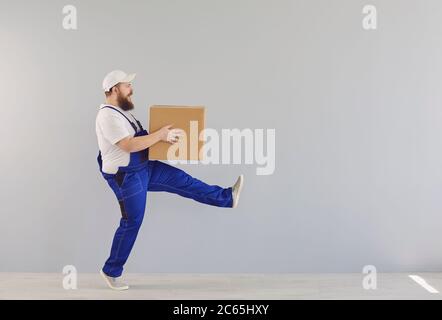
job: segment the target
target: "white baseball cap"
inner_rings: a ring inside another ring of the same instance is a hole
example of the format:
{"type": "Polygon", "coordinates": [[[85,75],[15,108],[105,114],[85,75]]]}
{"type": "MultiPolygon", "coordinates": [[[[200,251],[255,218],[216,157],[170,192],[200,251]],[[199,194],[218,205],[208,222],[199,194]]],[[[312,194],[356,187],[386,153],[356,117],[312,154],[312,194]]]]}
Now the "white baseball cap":
{"type": "Polygon", "coordinates": [[[107,74],[104,79],[103,82],[102,87],[103,85],[103,90],[106,92],[110,91],[111,88],[119,83],[124,82],[132,82],[134,79],[136,75],[135,73],[130,74],[126,74],[126,73],[120,70],[114,70],[107,74]]]}

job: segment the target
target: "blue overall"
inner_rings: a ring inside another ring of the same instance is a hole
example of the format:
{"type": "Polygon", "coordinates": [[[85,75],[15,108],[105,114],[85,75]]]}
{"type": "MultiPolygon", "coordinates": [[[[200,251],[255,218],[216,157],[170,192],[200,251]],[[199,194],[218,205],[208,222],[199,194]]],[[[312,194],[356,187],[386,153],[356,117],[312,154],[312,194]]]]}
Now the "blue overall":
{"type": "MultiPolygon", "coordinates": [[[[115,194],[119,204],[122,217],[113,239],[110,255],[102,269],[105,274],[112,277],[118,277],[122,274],[124,265],[128,258],[143,220],[146,205],[147,191],[164,191],[177,194],[206,204],[221,207],[232,207],[233,202],[232,195],[232,187],[225,188],[215,185],[209,185],[191,176],[182,170],[162,162],[154,160],[148,160],[148,149],[130,153],[130,161],[128,166],[118,168],[117,174],[109,174],[102,171],[102,159],[100,150],[97,159],[101,173],[115,194]]],[[[120,111],[110,106],[105,106],[101,108],[110,108],[122,114],[130,123],[136,133],[134,137],[147,135],[140,122],[135,119],[139,128],[120,111]]]]}

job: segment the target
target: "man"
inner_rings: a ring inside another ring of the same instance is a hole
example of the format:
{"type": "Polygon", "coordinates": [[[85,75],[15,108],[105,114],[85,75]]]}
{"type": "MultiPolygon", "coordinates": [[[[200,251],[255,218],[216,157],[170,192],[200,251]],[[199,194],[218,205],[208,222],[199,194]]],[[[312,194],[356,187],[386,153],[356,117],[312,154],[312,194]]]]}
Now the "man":
{"type": "Polygon", "coordinates": [[[148,148],[161,140],[175,144],[184,132],[169,125],[148,134],[141,124],[129,111],[135,108],[131,98],[133,91],[131,84],[136,74],[127,74],[119,70],[115,70],[106,75],[103,81],[103,88],[106,98],[106,103],[100,106],[96,119],[96,132],[100,151],[97,159],[101,173],[116,196],[119,204],[122,217],[113,239],[110,255],[100,272],[109,287],[115,290],[126,290],[130,287],[121,280],[123,267],[128,258],[135,241],[144,216],[146,201],[147,191],[164,191],[177,194],[209,205],[234,208],[237,206],[244,179],[243,175],[239,176],[233,187],[225,188],[215,185],[209,185],[191,176],[182,170],[162,162],[148,160],[148,148]]]}

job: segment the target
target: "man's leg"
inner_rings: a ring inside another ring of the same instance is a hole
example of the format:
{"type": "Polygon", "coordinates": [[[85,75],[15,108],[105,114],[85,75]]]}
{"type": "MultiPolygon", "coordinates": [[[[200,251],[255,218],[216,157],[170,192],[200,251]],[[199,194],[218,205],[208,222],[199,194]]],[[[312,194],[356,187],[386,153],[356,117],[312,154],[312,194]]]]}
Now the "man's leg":
{"type": "Polygon", "coordinates": [[[103,268],[103,272],[110,277],[120,277],[123,271],[123,267],[126,262],[135,242],[138,232],[143,220],[146,205],[147,189],[143,187],[146,174],[146,172],[138,172],[133,173],[126,173],[126,178],[108,180],[109,184],[117,196],[120,206],[122,217],[118,228],[114,236],[110,255],[103,268]]]}
{"type": "Polygon", "coordinates": [[[232,195],[232,187],[225,188],[215,185],[209,185],[191,176],[184,171],[180,169],[159,161],[154,160],[149,162],[149,176],[148,191],[164,191],[173,193],[207,204],[220,207],[232,207],[233,202],[232,195]]]}

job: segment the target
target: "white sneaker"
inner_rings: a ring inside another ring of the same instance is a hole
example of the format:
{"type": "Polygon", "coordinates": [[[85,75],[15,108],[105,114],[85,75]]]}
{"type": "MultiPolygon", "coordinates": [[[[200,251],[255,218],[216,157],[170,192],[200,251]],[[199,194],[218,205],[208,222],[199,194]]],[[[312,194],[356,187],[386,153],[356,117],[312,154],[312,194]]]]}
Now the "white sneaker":
{"type": "Polygon", "coordinates": [[[100,273],[106,282],[107,284],[111,289],[120,291],[129,289],[129,286],[121,281],[120,279],[121,277],[116,278],[108,276],[102,271],[104,270],[100,270],[100,273]]]}
{"type": "Polygon", "coordinates": [[[233,186],[232,189],[233,203],[232,208],[236,208],[238,204],[241,191],[243,186],[244,180],[244,176],[242,173],[238,178],[236,182],[233,186]]]}

